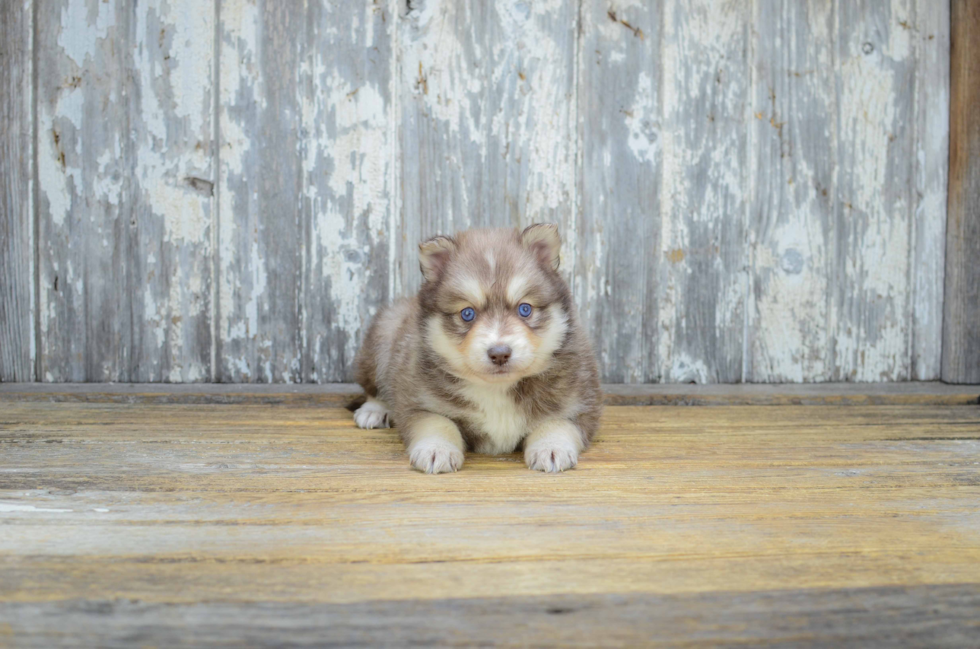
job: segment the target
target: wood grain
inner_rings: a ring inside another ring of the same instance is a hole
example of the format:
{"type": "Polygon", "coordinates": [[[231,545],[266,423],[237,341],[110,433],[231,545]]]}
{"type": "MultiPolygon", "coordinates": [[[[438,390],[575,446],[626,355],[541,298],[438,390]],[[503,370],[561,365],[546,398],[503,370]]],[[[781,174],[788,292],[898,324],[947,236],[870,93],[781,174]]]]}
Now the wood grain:
{"type": "Polygon", "coordinates": [[[300,73],[300,92],[303,102],[302,136],[304,212],[308,225],[305,254],[306,274],[303,333],[305,342],[303,380],[317,383],[353,380],[353,361],[361,339],[374,313],[391,300],[392,249],[397,235],[394,180],[396,127],[392,97],[395,92],[393,34],[398,16],[396,2],[308,4],[305,19],[304,61],[300,73]],[[334,26],[351,24],[353,29],[338,31],[334,26]]]}
{"type": "Polygon", "coordinates": [[[753,285],[747,381],[875,380],[904,378],[935,379],[939,374],[939,336],[945,209],[942,205],[948,125],[942,109],[948,102],[947,57],[948,20],[942,5],[897,3],[852,3],[835,9],[831,4],[765,3],[756,6],[755,91],[753,145],[760,162],[753,167],[753,285]]]}
{"type": "Polygon", "coordinates": [[[499,2],[432,0],[410,4],[399,22],[398,95],[400,118],[399,185],[401,189],[399,260],[395,279],[398,294],[415,292],[420,282],[417,242],[437,234],[477,227],[522,227],[534,222],[559,222],[566,237],[565,258],[574,257],[575,133],[575,79],[577,4],[558,1],[528,3],[522,0],[506,0],[499,2]]]}
{"type": "Polygon", "coordinates": [[[0,158],[0,381],[29,381],[34,379],[35,343],[34,320],[34,190],[33,177],[33,27],[32,2],[25,0],[2,3],[0,7],[0,158]]]}
{"type": "Polygon", "coordinates": [[[664,256],[661,252],[662,130],[661,26],[663,6],[657,2],[621,6],[595,1],[584,2],[579,50],[578,139],[581,144],[579,179],[579,212],[572,241],[576,253],[571,283],[583,320],[591,334],[606,380],[613,382],[647,382],[660,379],[658,343],[661,336],[671,336],[658,325],[657,287],[664,256]]]}
{"type": "Polygon", "coordinates": [[[980,79],[980,5],[964,0],[953,0],[952,5],[951,94],[950,117],[950,154],[948,219],[946,243],[946,265],[943,333],[942,380],[957,383],[980,383],[980,248],[980,120],[975,109],[980,96],[977,85],[980,79]]]}
{"type": "Polygon", "coordinates": [[[755,3],[753,29],[759,34],[752,47],[753,97],[750,121],[752,203],[749,229],[752,279],[748,300],[746,380],[761,382],[794,382],[827,380],[833,373],[834,359],[829,356],[831,340],[829,296],[833,286],[834,187],[838,169],[836,158],[837,108],[834,56],[835,30],[833,4],[775,0],[755,3]]]}
{"type": "Polygon", "coordinates": [[[0,618],[13,620],[5,630],[16,646],[70,647],[77,646],[127,647],[140,644],[174,647],[222,644],[256,647],[281,647],[286,639],[295,646],[323,646],[326,637],[332,645],[386,647],[412,646],[615,647],[712,647],[748,644],[755,646],[788,646],[811,645],[878,647],[972,647],[980,628],[976,618],[980,589],[974,585],[846,589],[800,589],[744,593],[553,595],[548,596],[407,601],[374,601],[351,604],[266,603],[249,607],[247,619],[236,604],[221,602],[183,605],[123,601],[0,604],[0,618]],[[58,618],[58,629],[49,623],[58,618]]]}
{"type": "Polygon", "coordinates": [[[213,12],[190,2],[147,2],[134,9],[126,2],[85,3],[74,0],[37,0],[38,141],[40,334],[39,379],[47,381],[201,381],[210,377],[210,229],[212,201],[211,150],[213,12]]]}
{"type": "Polygon", "coordinates": [[[234,382],[322,382],[349,380],[358,343],[374,311],[389,300],[389,238],[393,236],[391,92],[392,88],[391,7],[384,4],[285,4],[277,2],[233,2],[222,4],[221,125],[221,200],[218,340],[219,380],[234,382]],[[336,30],[338,24],[351,25],[351,30],[336,30]]]}
{"type": "Polygon", "coordinates": [[[112,639],[123,630],[150,643],[215,634],[307,634],[312,625],[340,644],[351,634],[403,633],[438,639],[451,632],[507,643],[556,617],[585,634],[619,628],[620,645],[633,643],[646,628],[640,612],[661,603],[660,620],[688,620],[663,632],[665,639],[727,643],[752,630],[758,642],[796,636],[858,641],[869,626],[847,623],[845,610],[894,639],[960,639],[972,629],[980,576],[980,521],[975,504],[980,487],[973,461],[980,447],[979,406],[740,407],[736,408],[610,407],[596,442],[573,471],[554,477],[528,471],[518,456],[471,456],[460,473],[432,478],[410,470],[395,432],[357,430],[347,410],[283,406],[230,406],[6,403],[0,429],[5,461],[0,473],[0,627],[13,644],[70,643],[76,638],[112,639]],[[442,624],[435,611],[472,613],[442,624]],[[516,625],[489,625],[508,611],[516,625]],[[326,616],[302,624],[304,610],[326,616]],[[348,614],[339,627],[323,623],[348,614]]]}
{"type": "Polygon", "coordinates": [[[915,0],[916,24],[912,34],[916,54],[915,105],[915,193],[912,241],[912,315],[910,325],[912,380],[937,380],[941,376],[942,345],[937,343],[942,337],[945,261],[950,130],[949,112],[950,98],[950,3],[915,0]]]}
{"type": "Polygon", "coordinates": [[[659,312],[658,379],[667,382],[736,382],[742,380],[745,336],[745,301],[747,281],[747,143],[746,110],[749,101],[750,77],[747,56],[751,23],[746,3],[717,0],[699,0],[691,3],[664,3],[662,61],[663,95],[663,165],[660,250],[657,299],[659,312]]]}
{"type": "Polygon", "coordinates": [[[911,375],[909,316],[911,305],[910,281],[911,273],[910,246],[914,180],[913,134],[915,61],[910,24],[914,21],[912,2],[897,0],[887,3],[864,1],[841,4],[837,15],[838,82],[840,89],[836,164],[850,173],[838,174],[833,232],[834,260],[831,319],[834,366],[831,380],[878,381],[885,377],[906,378],[911,375]]]}
{"type": "MultiPolygon", "coordinates": [[[[81,0],[20,0],[4,8],[4,112],[0,292],[0,381],[328,382],[350,380],[350,363],[368,322],[382,304],[419,286],[416,243],[430,235],[473,227],[559,222],[563,235],[562,265],[597,349],[604,380],[615,382],[775,382],[936,380],[945,361],[949,378],[979,383],[976,336],[975,228],[968,201],[976,193],[963,173],[952,179],[950,230],[946,232],[950,9],[929,0],[822,2],[700,0],[692,3],[433,0],[348,3],[254,1],[125,3],[81,0]]],[[[971,107],[969,66],[958,66],[959,105],[971,107]]],[[[971,135],[956,136],[953,158],[972,161],[971,135]]],[[[970,20],[955,20],[965,56],[970,20]]],[[[972,129],[962,116],[957,133],[972,129]]]]}
{"type": "Polygon", "coordinates": [[[303,199],[306,181],[300,147],[303,112],[299,76],[306,24],[301,4],[236,0],[221,4],[219,100],[219,168],[218,281],[216,350],[218,382],[302,382],[303,354],[303,302],[305,234],[303,199]]]}

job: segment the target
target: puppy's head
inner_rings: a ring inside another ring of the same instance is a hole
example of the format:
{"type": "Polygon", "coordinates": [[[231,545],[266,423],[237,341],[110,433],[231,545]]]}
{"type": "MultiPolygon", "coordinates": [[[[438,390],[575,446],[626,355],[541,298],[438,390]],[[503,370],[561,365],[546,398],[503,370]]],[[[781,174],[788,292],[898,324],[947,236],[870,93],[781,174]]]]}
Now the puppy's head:
{"type": "Polygon", "coordinates": [[[541,224],[518,230],[483,230],[467,231],[452,237],[439,236],[420,244],[420,262],[425,281],[420,291],[424,332],[428,348],[444,361],[452,373],[467,380],[484,383],[508,383],[544,371],[564,342],[569,325],[571,303],[567,286],[558,273],[560,238],[555,225],[541,224]]]}

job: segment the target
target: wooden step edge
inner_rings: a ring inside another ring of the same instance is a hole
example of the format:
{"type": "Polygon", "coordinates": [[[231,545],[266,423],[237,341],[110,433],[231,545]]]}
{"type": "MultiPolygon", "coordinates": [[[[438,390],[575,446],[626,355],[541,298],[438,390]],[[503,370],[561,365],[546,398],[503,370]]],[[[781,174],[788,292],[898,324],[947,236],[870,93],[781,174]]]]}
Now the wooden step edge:
{"type": "MultiPolygon", "coordinates": [[[[853,383],[696,385],[692,384],[607,384],[603,386],[606,405],[627,406],[656,405],[691,406],[776,405],[947,405],[951,406],[980,405],[980,386],[943,384],[939,382],[909,382],[901,383],[857,384],[853,383]]],[[[295,384],[210,384],[0,383],[0,402],[71,402],[149,404],[245,404],[344,407],[361,395],[359,386],[352,384],[299,385],[295,384]]]]}

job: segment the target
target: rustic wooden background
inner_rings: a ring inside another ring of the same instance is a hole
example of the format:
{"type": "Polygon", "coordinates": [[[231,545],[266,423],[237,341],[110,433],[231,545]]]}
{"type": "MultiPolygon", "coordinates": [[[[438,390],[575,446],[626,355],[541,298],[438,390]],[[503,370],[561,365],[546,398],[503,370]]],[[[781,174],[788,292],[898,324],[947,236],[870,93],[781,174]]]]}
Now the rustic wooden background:
{"type": "Polygon", "coordinates": [[[374,2],[298,0],[14,0],[2,3],[0,177],[0,381],[328,382],[350,380],[352,359],[367,322],[381,304],[418,286],[416,241],[431,234],[471,227],[557,221],[564,235],[563,266],[594,339],[606,381],[732,382],[929,380],[940,377],[949,120],[950,7],[934,0],[580,0],[378,0],[374,2]]]}

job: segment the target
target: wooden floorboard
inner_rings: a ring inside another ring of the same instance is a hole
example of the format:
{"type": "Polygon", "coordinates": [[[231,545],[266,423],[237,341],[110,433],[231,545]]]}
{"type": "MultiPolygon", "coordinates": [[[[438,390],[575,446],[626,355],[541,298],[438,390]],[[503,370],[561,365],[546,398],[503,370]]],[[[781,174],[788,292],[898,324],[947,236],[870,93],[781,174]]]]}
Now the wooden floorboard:
{"type": "Polygon", "coordinates": [[[391,645],[572,645],[977,646],[980,615],[980,407],[975,405],[721,406],[714,407],[622,406],[607,407],[599,437],[574,470],[557,476],[529,472],[517,456],[469,456],[461,473],[429,477],[410,470],[394,431],[358,431],[344,408],[265,404],[143,404],[0,401],[0,646],[391,645]]]}
{"type": "Polygon", "coordinates": [[[645,646],[665,645],[726,646],[736,645],[801,646],[820,643],[826,646],[895,647],[975,646],[980,629],[980,587],[974,584],[966,585],[694,593],[675,595],[650,593],[358,602],[354,604],[252,603],[245,617],[239,603],[215,602],[176,605],[127,600],[0,604],[0,613],[19,620],[19,626],[34,629],[30,640],[39,646],[71,646],[91,638],[103,647],[161,646],[166,647],[193,645],[281,647],[424,646],[430,647],[496,644],[531,647],[645,646]]]}

